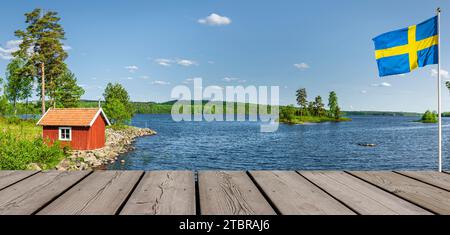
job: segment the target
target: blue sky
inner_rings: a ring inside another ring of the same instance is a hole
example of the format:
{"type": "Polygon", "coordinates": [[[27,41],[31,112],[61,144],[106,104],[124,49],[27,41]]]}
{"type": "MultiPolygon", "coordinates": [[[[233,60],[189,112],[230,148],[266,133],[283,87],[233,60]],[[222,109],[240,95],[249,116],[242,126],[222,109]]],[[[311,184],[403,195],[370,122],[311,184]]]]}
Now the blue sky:
{"type": "MultiPolygon", "coordinates": [[[[433,66],[422,68],[404,76],[378,78],[372,38],[382,33],[416,24],[435,15],[435,7],[440,6],[443,11],[441,21],[442,69],[450,68],[450,2],[441,0],[423,1],[416,0],[400,1],[360,1],[356,0],[332,1],[263,1],[259,0],[233,1],[216,0],[212,1],[132,1],[82,1],[49,1],[11,0],[2,2],[2,13],[0,17],[0,75],[4,74],[8,61],[5,52],[13,48],[14,30],[25,27],[23,14],[37,7],[56,11],[60,14],[67,39],[64,43],[70,48],[67,63],[87,92],[83,98],[99,99],[107,82],[119,82],[127,88],[132,99],[138,101],[167,101],[174,86],[186,83],[190,78],[201,77],[205,85],[225,85],[280,85],[280,99],[282,104],[295,103],[295,89],[305,86],[311,99],[318,94],[325,98],[332,89],[339,95],[339,101],[344,110],[379,110],[423,112],[427,109],[436,109],[436,78],[432,76],[433,66]]],[[[446,87],[443,94],[444,110],[450,110],[450,95],[446,87]]],[[[450,79],[448,72],[444,79],[450,79]]]]}

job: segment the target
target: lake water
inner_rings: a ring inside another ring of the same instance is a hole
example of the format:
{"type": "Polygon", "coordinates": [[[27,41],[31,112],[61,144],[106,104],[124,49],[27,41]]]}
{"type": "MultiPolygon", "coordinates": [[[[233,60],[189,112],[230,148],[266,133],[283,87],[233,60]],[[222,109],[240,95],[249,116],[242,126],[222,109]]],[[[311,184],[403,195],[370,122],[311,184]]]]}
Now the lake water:
{"type": "MultiPolygon", "coordinates": [[[[135,150],[121,156],[126,162],[122,164],[118,162],[106,167],[110,169],[131,170],[203,170],[207,169],[240,170],[408,170],[437,170],[437,125],[413,122],[418,117],[394,117],[354,116],[352,122],[311,124],[307,125],[290,125],[280,124],[279,131],[272,133],[259,133],[260,123],[250,122],[173,122],[170,115],[135,115],[132,124],[139,127],[148,127],[157,131],[158,135],[139,138],[135,143],[135,150]],[[374,143],[377,147],[362,147],[357,143],[374,143]]],[[[450,132],[450,119],[444,118],[443,124],[444,142],[444,169],[449,170],[449,141],[447,137],[450,132]]]]}

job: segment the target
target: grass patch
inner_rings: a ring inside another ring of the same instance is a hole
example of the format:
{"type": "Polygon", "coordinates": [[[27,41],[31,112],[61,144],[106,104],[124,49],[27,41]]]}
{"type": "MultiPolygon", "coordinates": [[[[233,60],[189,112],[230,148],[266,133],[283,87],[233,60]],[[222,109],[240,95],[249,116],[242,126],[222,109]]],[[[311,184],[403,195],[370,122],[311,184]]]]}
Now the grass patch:
{"type": "Polygon", "coordinates": [[[8,118],[0,117],[0,170],[27,170],[30,163],[35,163],[44,170],[53,168],[63,159],[67,156],[67,152],[57,143],[50,147],[45,143],[41,136],[42,128],[35,125],[35,120],[22,120],[10,117],[8,118]]]}
{"type": "Polygon", "coordinates": [[[288,120],[284,118],[280,118],[279,121],[279,122],[283,123],[292,124],[296,124],[313,123],[332,122],[340,122],[349,121],[353,120],[351,118],[343,117],[336,119],[331,117],[321,116],[323,117],[313,116],[294,116],[292,119],[288,120]]]}

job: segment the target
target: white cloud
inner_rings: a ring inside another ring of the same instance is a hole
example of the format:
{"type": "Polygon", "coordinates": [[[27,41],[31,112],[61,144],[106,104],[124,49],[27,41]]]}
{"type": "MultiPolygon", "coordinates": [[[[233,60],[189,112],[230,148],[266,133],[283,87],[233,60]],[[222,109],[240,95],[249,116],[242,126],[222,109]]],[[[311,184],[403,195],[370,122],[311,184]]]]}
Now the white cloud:
{"type": "Polygon", "coordinates": [[[235,77],[226,77],[222,79],[227,82],[232,82],[245,83],[246,81],[247,80],[243,80],[235,77]]]}
{"type": "Polygon", "coordinates": [[[156,59],[155,62],[160,65],[163,66],[167,67],[170,66],[172,66],[170,65],[174,62],[173,61],[169,59],[159,58],[160,59],[156,59]]]}
{"type": "Polygon", "coordinates": [[[170,85],[170,82],[163,81],[159,80],[155,80],[157,81],[152,81],[151,84],[154,85],[170,85]]]}
{"type": "Polygon", "coordinates": [[[19,51],[19,45],[21,44],[22,40],[9,40],[8,42],[7,40],[5,47],[0,46],[0,58],[5,60],[9,60],[13,58],[12,53],[17,51],[18,49],[19,51]]]}
{"type": "Polygon", "coordinates": [[[145,80],[151,78],[149,76],[145,75],[141,76],[140,77],[140,78],[145,80]]]}
{"type": "Polygon", "coordinates": [[[97,80],[97,77],[93,77],[90,79],[94,80],[97,80]]]}
{"type": "Polygon", "coordinates": [[[213,13],[208,16],[204,18],[199,19],[198,22],[198,23],[208,25],[215,26],[226,25],[231,24],[231,19],[227,17],[223,16],[218,15],[220,14],[213,13]]]}
{"type": "Polygon", "coordinates": [[[131,66],[125,66],[126,71],[127,70],[131,73],[132,73],[136,72],[139,68],[138,67],[134,65],[129,65],[131,66]]]}
{"type": "MultiPolygon", "coordinates": [[[[449,71],[443,69],[439,70],[441,71],[441,78],[445,79],[449,79],[450,78],[449,71]]],[[[436,77],[437,77],[437,73],[438,73],[437,69],[432,69],[431,72],[431,76],[436,77]]]]}
{"type": "Polygon", "coordinates": [[[133,80],[135,78],[131,77],[126,77],[125,79],[129,80],[133,80]]]}
{"type": "Polygon", "coordinates": [[[294,65],[295,67],[301,70],[305,70],[310,68],[310,67],[307,63],[303,62],[295,64],[294,65]]]}
{"type": "Polygon", "coordinates": [[[177,62],[177,64],[183,66],[188,67],[193,65],[197,65],[199,64],[195,61],[190,60],[186,59],[178,59],[177,62]]]}
{"type": "Polygon", "coordinates": [[[372,84],[373,87],[391,87],[392,85],[391,84],[386,82],[383,82],[379,84],[372,84]]]}
{"type": "Polygon", "coordinates": [[[239,78],[231,77],[226,77],[224,78],[223,79],[223,80],[229,82],[239,80],[239,78]]]}
{"type": "Polygon", "coordinates": [[[368,92],[366,90],[362,90],[360,91],[362,94],[366,94],[368,92]]]}
{"type": "Polygon", "coordinates": [[[160,58],[153,61],[156,61],[154,62],[162,66],[167,67],[172,66],[170,65],[176,64],[182,66],[187,67],[195,65],[198,65],[198,62],[192,60],[186,59],[172,59],[160,58]]]}

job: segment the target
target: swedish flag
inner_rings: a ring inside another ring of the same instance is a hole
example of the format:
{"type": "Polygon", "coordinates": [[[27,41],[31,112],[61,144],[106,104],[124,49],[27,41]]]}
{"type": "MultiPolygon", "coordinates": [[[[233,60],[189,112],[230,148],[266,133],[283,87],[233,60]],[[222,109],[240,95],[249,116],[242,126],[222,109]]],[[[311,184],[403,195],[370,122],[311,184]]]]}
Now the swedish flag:
{"type": "Polygon", "coordinates": [[[438,17],[436,16],[425,21],[419,24],[398,30],[388,32],[378,36],[373,39],[375,46],[375,56],[377,61],[380,77],[399,74],[407,73],[419,67],[423,67],[430,64],[438,64],[438,17]]]}

